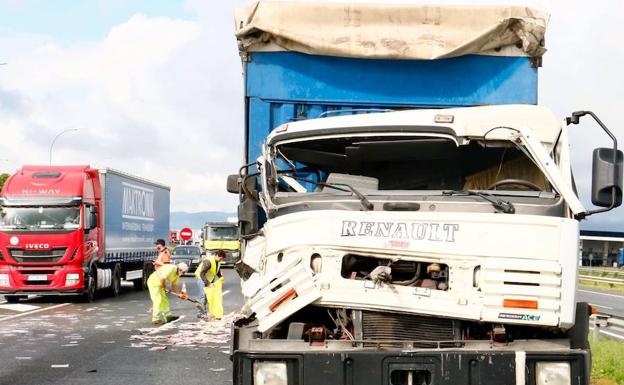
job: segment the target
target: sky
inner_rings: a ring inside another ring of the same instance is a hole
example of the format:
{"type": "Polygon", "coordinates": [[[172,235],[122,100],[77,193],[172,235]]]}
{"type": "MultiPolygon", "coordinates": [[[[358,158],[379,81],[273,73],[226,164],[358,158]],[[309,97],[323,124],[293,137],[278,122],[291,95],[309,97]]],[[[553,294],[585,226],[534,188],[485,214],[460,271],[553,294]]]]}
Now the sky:
{"type": "MultiPolygon", "coordinates": [[[[0,96],[0,172],[12,172],[23,164],[48,164],[50,143],[58,133],[68,129],[79,129],[64,134],[55,141],[52,157],[53,164],[87,164],[111,167],[170,185],[172,189],[171,210],[176,211],[235,211],[236,197],[224,191],[226,176],[237,171],[243,160],[243,83],[233,26],[233,10],[248,1],[156,0],[0,0],[0,64],[0,96]]],[[[539,101],[562,119],[574,110],[593,110],[615,133],[624,144],[624,128],[619,115],[624,105],[624,53],[618,40],[624,20],[624,1],[604,0],[590,4],[585,1],[510,0],[506,1],[445,1],[444,4],[510,4],[530,6],[550,13],[551,17],[546,36],[547,51],[539,72],[539,101]]],[[[570,128],[573,168],[582,200],[588,206],[591,178],[591,153],[594,147],[611,145],[596,125],[585,119],[582,125],[570,128]]],[[[624,232],[624,207],[582,222],[584,228],[624,232]]],[[[414,0],[397,3],[436,3],[414,0]]]]}

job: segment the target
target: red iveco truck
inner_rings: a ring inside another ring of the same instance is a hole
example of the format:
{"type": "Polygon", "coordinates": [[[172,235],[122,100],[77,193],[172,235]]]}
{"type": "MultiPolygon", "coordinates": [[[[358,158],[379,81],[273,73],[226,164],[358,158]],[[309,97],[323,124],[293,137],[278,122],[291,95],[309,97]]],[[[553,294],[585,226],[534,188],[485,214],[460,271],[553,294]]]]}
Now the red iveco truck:
{"type": "Polygon", "coordinates": [[[154,241],[159,238],[167,239],[169,223],[169,187],[110,169],[98,169],[87,166],[24,166],[7,180],[0,195],[0,291],[8,302],[16,302],[30,294],[43,295],[83,295],[86,300],[93,301],[96,290],[107,289],[114,295],[119,295],[122,279],[133,281],[136,290],[142,290],[152,267],[151,262],[155,256],[154,241]]]}

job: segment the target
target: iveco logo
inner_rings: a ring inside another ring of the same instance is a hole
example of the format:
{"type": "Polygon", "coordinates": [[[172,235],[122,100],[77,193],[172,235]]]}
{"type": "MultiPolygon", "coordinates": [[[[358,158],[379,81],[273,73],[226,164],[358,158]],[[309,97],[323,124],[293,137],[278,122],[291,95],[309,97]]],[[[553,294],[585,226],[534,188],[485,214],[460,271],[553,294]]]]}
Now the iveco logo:
{"type": "Polygon", "coordinates": [[[50,247],[50,245],[46,243],[41,243],[39,244],[25,244],[25,249],[49,249],[50,247]]]}

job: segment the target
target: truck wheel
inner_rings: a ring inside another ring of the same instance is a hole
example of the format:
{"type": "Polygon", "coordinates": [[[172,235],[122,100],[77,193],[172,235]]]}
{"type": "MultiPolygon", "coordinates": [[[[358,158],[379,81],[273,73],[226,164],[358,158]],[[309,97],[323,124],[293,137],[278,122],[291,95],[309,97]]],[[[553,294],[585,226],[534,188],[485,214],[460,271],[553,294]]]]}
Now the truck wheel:
{"type": "Polygon", "coordinates": [[[4,297],[7,302],[13,304],[19,302],[19,301],[21,297],[19,296],[6,296],[4,297]]]}
{"type": "Polygon", "coordinates": [[[83,295],[84,301],[90,303],[94,301],[97,286],[97,266],[91,265],[88,273],[85,278],[85,291],[83,295]]]}
{"type": "Polygon", "coordinates": [[[150,263],[145,263],[143,267],[143,274],[141,279],[139,280],[134,281],[135,289],[141,291],[146,289],[147,287],[147,281],[149,277],[152,272],[152,264],[150,263]]]}
{"type": "Polygon", "coordinates": [[[115,297],[119,296],[121,289],[121,268],[119,264],[115,264],[114,268],[113,269],[111,280],[111,292],[114,297],[115,297]]]}

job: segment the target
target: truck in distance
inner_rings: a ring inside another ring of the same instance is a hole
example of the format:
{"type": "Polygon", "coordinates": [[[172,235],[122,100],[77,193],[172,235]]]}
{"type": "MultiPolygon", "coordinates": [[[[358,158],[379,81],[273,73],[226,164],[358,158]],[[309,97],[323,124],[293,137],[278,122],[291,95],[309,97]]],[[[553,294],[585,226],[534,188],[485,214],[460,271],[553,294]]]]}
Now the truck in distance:
{"type": "Polygon", "coordinates": [[[537,72],[542,58],[546,15],[524,7],[441,7],[260,2],[238,11],[236,25],[246,84],[246,161],[239,174],[228,177],[228,191],[238,193],[242,259],[237,268],[246,300],[243,318],[233,327],[233,383],[237,385],[266,384],[389,384],[398,385],[481,384],[589,384],[588,304],[575,302],[579,221],[622,204],[622,154],[612,133],[591,111],[575,111],[562,125],[548,109],[537,105],[537,72]],[[588,210],[575,193],[570,163],[569,130],[585,116],[593,118],[613,140],[613,147],[594,150],[592,203],[600,208],[588,210]]]}
{"type": "Polygon", "coordinates": [[[219,250],[224,250],[226,257],[221,264],[223,266],[233,266],[240,258],[240,246],[238,224],[231,222],[209,222],[204,225],[202,231],[203,247],[206,254],[214,253],[219,250]]]}
{"type": "Polygon", "coordinates": [[[119,295],[122,279],[133,281],[135,289],[142,290],[152,269],[151,261],[155,258],[154,241],[159,238],[167,238],[169,223],[169,187],[111,169],[97,169],[86,166],[24,166],[7,180],[0,196],[0,292],[11,303],[30,294],[43,295],[82,295],[90,302],[98,289],[108,289],[114,295],[119,295]]]}

